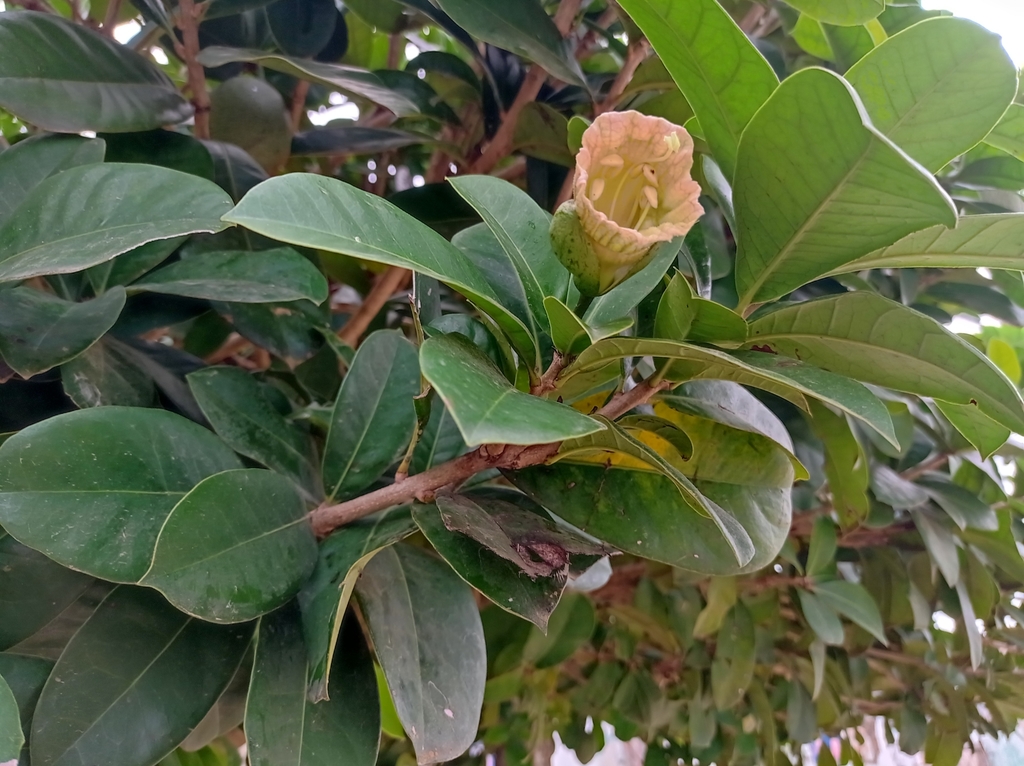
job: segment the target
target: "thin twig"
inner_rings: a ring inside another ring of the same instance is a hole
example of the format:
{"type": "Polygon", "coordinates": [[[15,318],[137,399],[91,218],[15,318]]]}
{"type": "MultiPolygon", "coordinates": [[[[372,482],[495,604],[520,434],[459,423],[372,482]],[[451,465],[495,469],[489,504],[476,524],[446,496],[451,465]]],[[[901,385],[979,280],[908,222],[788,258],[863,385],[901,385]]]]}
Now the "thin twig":
{"type": "Polygon", "coordinates": [[[293,134],[300,131],[305,110],[306,99],[311,85],[309,81],[305,80],[299,80],[296,84],[292,95],[291,104],[291,122],[293,134]]]}
{"type": "Polygon", "coordinates": [[[108,37],[112,37],[114,32],[121,6],[121,0],[109,0],[102,24],[102,33],[108,37]]]}
{"type": "Polygon", "coordinates": [[[339,338],[349,345],[355,347],[359,340],[370,324],[392,295],[404,287],[411,276],[411,271],[398,267],[391,267],[379,277],[373,287],[360,306],[338,333],[339,338]]]}
{"type": "Polygon", "coordinates": [[[192,102],[195,110],[194,125],[194,136],[199,139],[210,139],[209,125],[210,100],[203,67],[197,60],[200,49],[198,35],[198,27],[203,10],[195,5],[194,0],[180,0],[177,18],[177,25],[182,34],[182,41],[174,43],[175,50],[185,63],[187,68],[189,88],[192,95],[192,102]]]}
{"type": "MultiPolygon", "coordinates": [[[[450,486],[458,486],[473,475],[489,468],[503,468],[517,470],[545,462],[556,454],[561,442],[524,446],[486,445],[451,461],[341,504],[322,506],[311,512],[312,526],[317,535],[322,537],[339,527],[377,511],[417,500],[428,501],[440,490],[450,486]]],[[[597,413],[612,420],[647,401],[670,384],[664,383],[652,386],[644,382],[615,397],[597,413]]]]}

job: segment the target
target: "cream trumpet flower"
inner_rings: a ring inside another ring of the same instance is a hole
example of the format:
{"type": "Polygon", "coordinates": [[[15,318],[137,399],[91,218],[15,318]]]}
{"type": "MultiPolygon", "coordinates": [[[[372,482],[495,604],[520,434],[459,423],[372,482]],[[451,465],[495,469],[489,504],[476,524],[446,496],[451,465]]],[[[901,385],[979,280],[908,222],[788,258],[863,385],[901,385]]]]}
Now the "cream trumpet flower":
{"type": "Polygon", "coordinates": [[[692,180],[693,142],[687,130],[661,118],[629,111],[603,113],[583,132],[582,147],[577,156],[572,198],[557,210],[551,226],[552,244],[558,258],[574,276],[577,285],[583,295],[601,295],[644,267],[654,245],[686,234],[704,212],[698,201],[700,186],[692,180]]]}

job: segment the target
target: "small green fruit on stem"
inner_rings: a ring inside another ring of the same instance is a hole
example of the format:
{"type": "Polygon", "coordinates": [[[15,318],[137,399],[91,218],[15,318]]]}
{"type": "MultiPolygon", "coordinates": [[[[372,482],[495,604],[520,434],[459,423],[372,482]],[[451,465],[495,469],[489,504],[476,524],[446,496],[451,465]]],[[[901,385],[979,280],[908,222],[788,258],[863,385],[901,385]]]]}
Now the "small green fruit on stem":
{"type": "Polygon", "coordinates": [[[582,149],[578,152],[573,187],[573,198],[557,209],[550,230],[554,253],[573,275],[580,293],[587,296],[601,295],[646,266],[655,244],[685,235],[704,212],[698,201],[700,187],[691,177],[694,143],[686,130],[663,119],[628,111],[603,113],[583,132],[582,149]]]}

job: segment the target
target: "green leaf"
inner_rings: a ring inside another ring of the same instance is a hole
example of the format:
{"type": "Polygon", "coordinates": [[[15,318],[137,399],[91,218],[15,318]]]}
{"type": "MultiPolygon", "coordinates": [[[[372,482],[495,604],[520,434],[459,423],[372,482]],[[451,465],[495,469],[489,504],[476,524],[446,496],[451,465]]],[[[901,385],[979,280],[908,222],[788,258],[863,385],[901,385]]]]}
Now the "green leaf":
{"type": "Polygon", "coordinates": [[[998,148],[1024,162],[1024,105],[1015,103],[1010,105],[1000,120],[985,138],[985,143],[998,148]]]}
{"type": "Polygon", "coordinates": [[[235,367],[214,367],[197,371],[187,376],[189,388],[203,412],[219,436],[234,450],[260,463],[293,479],[311,500],[317,501],[323,497],[312,443],[309,437],[285,419],[270,402],[263,388],[250,373],[235,367]]]}
{"type": "Polygon", "coordinates": [[[569,593],[562,600],[551,616],[546,633],[537,628],[531,629],[523,649],[523,659],[539,669],[552,667],[561,663],[572,655],[592,637],[596,626],[596,614],[593,606],[583,594],[569,593]]]}
{"type": "Polygon", "coordinates": [[[434,400],[431,406],[430,416],[414,450],[410,473],[414,474],[423,472],[431,467],[448,461],[463,453],[466,448],[457,425],[448,410],[441,401],[434,400]]]}
{"type": "Polygon", "coordinates": [[[960,434],[978,450],[983,459],[987,459],[1007,441],[1011,433],[1010,429],[989,417],[972,404],[956,404],[936,400],[935,405],[960,434]]]}
{"type": "Polygon", "coordinates": [[[755,662],[755,628],[751,613],[742,602],[738,602],[727,615],[717,635],[715,656],[711,666],[710,676],[714,703],[719,710],[727,710],[742,700],[746,691],[752,680],[755,662]]]}
{"type": "Polygon", "coordinates": [[[554,76],[568,83],[587,87],[586,81],[573,54],[552,20],[546,13],[538,0],[509,0],[499,3],[477,2],[473,0],[438,0],[439,7],[473,37],[517,54],[538,63],[554,76]]]}
{"type": "Polygon", "coordinates": [[[283,242],[349,255],[373,262],[410,269],[449,284],[490,314],[515,342],[518,350],[531,360],[537,353],[528,330],[500,301],[480,269],[447,241],[426,226],[382,199],[337,180],[317,175],[293,173],[268,180],[250,191],[224,219],[283,242]]]}
{"type": "Polygon", "coordinates": [[[467,445],[473,447],[483,444],[507,444],[528,445],[555,442],[604,430],[602,424],[564,405],[526,394],[513,387],[478,349],[459,335],[443,335],[428,339],[420,348],[420,361],[423,375],[433,386],[454,418],[467,445]]]}
{"type": "Polygon", "coordinates": [[[9,535],[0,533],[0,590],[4,595],[0,602],[0,650],[6,650],[38,632],[55,619],[86,590],[93,581],[90,577],[65,568],[38,552],[22,545],[9,535]]]}
{"type": "Polygon", "coordinates": [[[851,26],[863,24],[874,19],[885,10],[885,0],[793,0],[787,0],[787,4],[818,21],[839,26],[851,26]]]}
{"type": "Polygon", "coordinates": [[[331,418],[331,424],[324,450],[323,471],[329,501],[351,497],[370,485],[401,457],[415,431],[417,421],[413,400],[420,392],[419,365],[415,348],[399,332],[381,331],[369,336],[361,345],[342,384],[331,418]]]}
{"type": "Polygon", "coordinates": [[[327,280],[310,261],[291,248],[275,248],[261,251],[225,251],[205,252],[179,261],[156,271],[130,286],[132,291],[147,291],[203,299],[247,303],[282,302],[307,299],[319,304],[326,300],[328,293],[327,280]]]}
{"type": "Polygon", "coordinates": [[[475,740],[486,678],[486,654],[482,625],[471,591],[447,565],[416,548],[399,544],[377,553],[365,568],[355,591],[402,725],[413,744],[419,763],[425,765],[450,760],[464,753],[475,740]]]}
{"type": "Polygon", "coordinates": [[[125,304],[126,297],[123,288],[114,288],[96,299],[80,303],[69,302],[47,293],[24,286],[0,291],[0,352],[7,364],[24,378],[28,378],[71,360],[88,349],[113,326],[125,304]]]}
{"type": "Polygon", "coordinates": [[[589,328],[575,314],[568,306],[556,297],[548,296],[543,301],[546,312],[553,344],[561,354],[572,356],[577,354],[593,343],[589,328]]]}
{"type": "MultiPolygon", "coordinates": [[[[692,442],[687,444],[688,454],[664,456],[641,440],[646,430],[627,428],[626,418],[619,424],[594,416],[606,425],[605,430],[595,434],[565,441],[560,445],[559,452],[549,463],[564,459],[607,463],[609,453],[620,453],[669,478],[690,510],[712,519],[719,528],[739,566],[745,566],[754,556],[754,546],[747,531],[713,501],[704,496],[677,466],[693,456],[689,454],[692,442]],[[638,438],[634,438],[631,429],[638,438]]],[[[682,439],[688,441],[688,437],[683,432],[682,439]]],[[[666,420],[666,426],[672,423],[666,420]]]]}
{"type": "Polygon", "coordinates": [[[60,371],[64,391],[79,408],[109,406],[148,407],[156,402],[156,390],[152,378],[136,363],[130,348],[107,335],[73,360],[63,365],[60,371]]]}
{"type": "Polygon", "coordinates": [[[706,595],[706,604],[698,615],[693,627],[693,636],[700,639],[707,638],[714,635],[719,631],[726,616],[736,603],[737,599],[737,582],[735,577],[712,577],[708,583],[706,595]]]}
{"type": "Polygon", "coordinates": [[[863,386],[841,376],[773,354],[754,351],[729,353],[679,342],[630,338],[609,338],[596,343],[581,354],[563,374],[563,379],[597,368],[613,359],[640,356],[664,357],[680,360],[668,370],[668,379],[728,380],[760,388],[793,401],[806,410],[804,395],[816,398],[849,414],[865,423],[892,444],[897,445],[890,416],[882,403],[863,386]]]}
{"type": "Polygon", "coordinates": [[[809,545],[806,566],[806,575],[812,577],[823,574],[834,566],[837,544],[835,526],[831,519],[821,516],[815,520],[809,545]]]}
{"type": "Polygon", "coordinates": [[[45,130],[74,133],[88,130],[119,132],[147,130],[184,121],[192,114],[192,108],[163,71],[142,55],[82,25],[73,24],[53,14],[9,10],[0,17],[0,46],[6,53],[0,67],[0,106],[25,121],[45,130]]]}
{"type": "Polygon", "coordinates": [[[655,245],[656,250],[647,266],[608,292],[594,299],[582,318],[589,327],[605,326],[617,321],[628,315],[662,280],[667,271],[675,261],[682,245],[682,239],[678,238],[655,245]]]}
{"type": "Polygon", "coordinates": [[[25,429],[6,441],[0,448],[0,523],[13,537],[67,566],[115,582],[137,582],[149,568],[159,531],[172,508],[201,480],[216,473],[242,467],[236,456],[209,431],[179,416],[162,410],[105,407],[62,414],[25,429]]]}
{"type": "Polygon", "coordinates": [[[214,180],[214,167],[211,154],[203,142],[187,134],[165,129],[158,129],[149,131],[126,133],[105,133],[100,136],[107,144],[105,161],[120,163],[144,163],[182,171],[210,180],[214,180]]]}
{"type": "Polygon", "coordinates": [[[1000,120],[1016,93],[1016,67],[1003,47],[998,34],[964,18],[940,17],[926,20],[890,37],[865,56],[846,73],[845,77],[858,93],[874,127],[932,173],[982,140],[1000,120]]]}
{"type": "Polygon", "coordinates": [[[506,474],[513,483],[560,518],[622,551],[700,573],[722,575],[759,569],[772,561],[784,542],[790,525],[793,466],[788,452],[768,437],[697,416],[690,416],[659,403],[654,412],[682,429],[692,440],[693,454],[689,460],[674,464],[704,498],[723,510],[715,520],[696,512],[692,503],[683,500],[677,483],[659,473],[599,459],[589,463],[564,460],[552,466],[540,466],[506,474]],[[753,558],[739,565],[734,547],[722,536],[721,523],[737,525],[753,544],[753,558]],[[623,508],[644,508],[644,513],[622,513],[623,508]]]}
{"type": "Polygon", "coordinates": [[[361,68],[291,57],[262,50],[208,46],[201,51],[197,58],[205,67],[216,67],[235,62],[259,64],[266,68],[337,89],[348,95],[358,96],[388,108],[398,116],[415,115],[419,110],[414,102],[401,93],[388,87],[378,75],[361,68]]]}
{"type": "Polygon", "coordinates": [[[566,167],[574,167],[574,152],[569,151],[568,120],[558,110],[547,104],[535,101],[527,104],[520,113],[515,128],[512,151],[566,167]]]}
{"type": "Polygon", "coordinates": [[[160,590],[178,609],[205,620],[229,623],[249,621],[278,607],[296,594],[314,567],[316,559],[316,542],[304,505],[292,483],[279,474],[264,469],[240,469],[219,473],[203,480],[176,504],[159,533],[151,567],[139,583],[160,590]]]}
{"type": "Polygon", "coordinates": [[[0,676],[0,757],[4,763],[17,764],[20,753],[25,740],[21,725],[18,703],[10,687],[1,674],[0,676]]]}
{"type": "Polygon", "coordinates": [[[961,532],[962,539],[984,554],[987,559],[1015,579],[1024,579],[1024,561],[1017,546],[1012,529],[1013,515],[1007,509],[997,511],[999,526],[997,531],[988,532],[968,528],[961,532]]]}
{"type": "Polygon", "coordinates": [[[452,186],[479,214],[512,264],[521,284],[522,296],[531,313],[521,317],[537,339],[549,332],[544,300],[548,295],[565,301],[571,286],[571,275],[554,254],[549,233],[550,215],[539,207],[526,193],[506,181],[488,176],[467,176],[450,179],[452,186]]]}
{"type": "Polygon", "coordinates": [[[295,135],[292,140],[291,155],[296,156],[311,156],[349,154],[374,154],[415,145],[433,143],[432,137],[393,128],[378,128],[339,124],[344,121],[335,121],[331,126],[309,130],[295,135]]]}
{"type": "Polygon", "coordinates": [[[681,273],[677,272],[670,281],[658,303],[654,324],[654,333],[656,337],[671,340],[683,341],[688,338],[696,313],[693,291],[686,279],[681,273]]]}
{"type": "Polygon", "coordinates": [[[10,688],[17,705],[16,711],[20,711],[20,730],[27,741],[22,747],[19,761],[16,753],[13,763],[29,766],[29,753],[27,739],[31,729],[31,723],[39,695],[53,667],[53,662],[42,658],[10,653],[0,653],[0,675],[10,688]]]}
{"type": "Polygon", "coordinates": [[[314,571],[298,595],[298,602],[301,608],[305,640],[309,655],[309,697],[312,702],[329,699],[328,679],[339,633],[357,579],[365,566],[376,552],[403,539],[415,531],[416,527],[407,508],[384,510],[373,516],[341,527],[321,542],[319,554],[314,571]]]}
{"type": "Polygon", "coordinates": [[[523,570],[522,557],[516,557],[516,552],[506,536],[502,548],[490,538],[487,545],[477,539],[487,534],[496,541],[504,534],[500,526],[491,520],[486,511],[467,497],[437,498],[447,511],[440,511],[438,506],[416,506],[413,516],[420,530],[435,549],[459,576],[498,606],[535,624],[543,630],[547,628],[548,619],[558,603],[567,580],[567,556],[565,566],[538,573],[523,570]],[[470,523],[477,535],[471,536],[454,525],[448,526],[454,513],[465,529],[470,523]]]}
{"type": "Polygon", "coordinates": [[[256,643],[256,655],[245,715],[245,729],[249,760],[251,766],[327,766],[338,763],[339,757],[352,766],[372,766],[376,763],[380,733],[380,708],[372,659],[355,620],[350,618],[341,629],[337,657],[331,669],[331,683],[345,693],[315,704],[307,696],[308,659],[298,612],[293,603],[261,618],[256,643]]]}
{"type": "Polygon", "coordinates": [[[960,579],[955,587],[960,605],[964,627],[968,640],[970,659],[972,669],[977,670],[983,661],[984,657],[983,650],[983,640],[977,624],[974,609],[970,599],[967,586],[964,581],[960,579]]]}
{"type": "Polygon", "coordinates": [[[989,532],[997,532],[999,528],[999,518],[995,509],[980,498],[976,494],[953,482],[943,474],[929,473],[917,479],[917,484],[921,486],[931,499],[945,511],[961,530],[972,529],[989,532]]]}
{"type": "Polygon", "coordinates": [[[874,636],[883,644],[888,645],[881,616],[877,605],[866,589],[859,584],[838,580],[817,581],[813,586],[816,594],[824,603],[874,636]]]}
{"type": "Polygon", "coordinates": [[[870,478],[868,461],[863,449],[855,436],[845,415],[835,413],[825,405],[811,401],[811,428],[824,446],[824,467],[832,502],[842,526],[847,529],[858,526],[870,513],[870,501],[867,494],[870,478]]]}
{"type": "Polygon", "coordinates": [[[1024,432],[1024,403],[1016,389],[985,355],[929,317],[871,292],[853,292],[782,307],[750,322],[750,340],[762,348],[844,375],[851,375],[865,382],[958,404],[975,406],[983,413],[1018,432],[1024,432]]]}
{"type": "Polygon", "coordinates": [[[46,178],[73,167],[98,163],[104,160],[105,144],[102,139],[91,139],[73,135],[59,135],[37,134],[21,141],[0,154],[0,223],[7,220],[31,191],[46,178]]]}
{"type": "Polygon", "coordinates": [[[934,566],[938,569],[949,586],[954,588],[960,577],[960,566],[958,549],[955,538],[949,529],[937,519],[928,514],[925,510],[912,509],[910,513],[916,527],[919,532],[934,566]]]}
{"type": "Polygon", "coordinates": [[[72,273],[104,262],[148,242],[196,232],[218,232],[226,226],[218,219],[231,208],[230,198],[211,182],[183,173],[153,166],[106,163],[73,168],[46,179],[27,195],[16,216],[0,227],[0,283],[27,279],[37,276],[72,273]]]}
{"type": "Polygon", "coordinates": [[[681,273],[676,273],[662,297],[655,320],[655,333],[657,337],[672,340],[686,340],[699,343],[715,343],[732,346],[740,345],[747,339],[747,325],[743,318],[726,307],[713,301],[695,296],[689,283],[681,273]]]}
{"type": "Polygon", "coordinates": [[[818,738],[819,732],[815,707],[810,694],[799,678],[794,677],[789,682],[789,692],[785,716],[786,726],[790,739],[799,745],[811,742],[818,738]]]}
{"type": "Polygon", "coordinates": [[[778,79],[765,59],[716,0],[693,0],[683,3],[672,0],[623,0],[621,5],[646,35],[696,114],[716,160],[728,179],[734,175],[741,134],[756,112],[778,86],[778,79]]]}
{"type": "Polygon", "coordinates": [[[777,298],[824,274],[915,231],[935,224],[956,225],[956,208],[934,178],[926,173],[871,125],[855,92],[842,78],[825,70],[809,67],[786,79],[749,124],[740,146],[734,185],[737,226],[736,282],[741,307],[777,298]],[[807,103],[818,104],[808,112],[807,103]]]}
{"type": "Polygon", "coordinates": [[[798,594],[801,610],[808,624],[820,640],[825,644],[841,646],[845,639],[845,635],[842,623],[836,611],[824,601],[821,597],[810,591],[799,589],[798,594]]]}
{"type": "Polygon", "coordinates": [[[893,245],[874,251],[829,273],[841,273],[869,268],[976,268],[980,267],[1020,269],[1024,267],[1024,216],[1019,213],[1000,213],[993,215],[970,215],[958,220],[955,228],[932,226],[908,236],[893,245]]]}
{"type": "Polygon", "coordinates": [[[174,237],[169,239],[153,241],[133,249],[113,259],[87,269],[85,273],[96,294],[100,294],[112,287],[131,283],[164,261],[186,241],[187,237],[174,237]]]}
{"type": "Polygon", "coordinates": [[[883,463],[872,466],[871,473],[871,489],[876,498],[887,505],[899,510],[905,510],[917,507],[928,502],[929,494],[921,487],[912,481],[906,479],[883,463]]]}
{"type": "Polygon", "coordinates": [[[158,593],[139,588],[119,587],[110,594],[64,650],[42,692],[34,716],[30,741],[32,762],[41,766],[80,766],[85,764],[114,762],[128,766],[149,766],[171,751],[198,724],[231,680],[252,637],[251,625],[220,626],[198,620],[173,609],[158,593]]]}

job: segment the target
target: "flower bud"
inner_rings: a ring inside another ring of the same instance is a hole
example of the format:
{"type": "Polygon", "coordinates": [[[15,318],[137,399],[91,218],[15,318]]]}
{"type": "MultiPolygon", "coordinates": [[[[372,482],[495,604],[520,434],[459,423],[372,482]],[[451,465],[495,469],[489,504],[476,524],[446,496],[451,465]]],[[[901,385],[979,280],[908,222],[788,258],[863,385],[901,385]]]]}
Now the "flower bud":
{"type": "Polygon", "coordinates": [[[655,244],[685,235],[704,212],[697,200],[701,189],[691,177],[693,142],[686,130],[663,119],[630,111],[605,113],[597,117],[583,135],[582,148],[577,156],[572,200],[560,206],[551,223],[552,246],[559,259],[573,275],[582,295],[601,295],[646,266],[655,244]]]}

